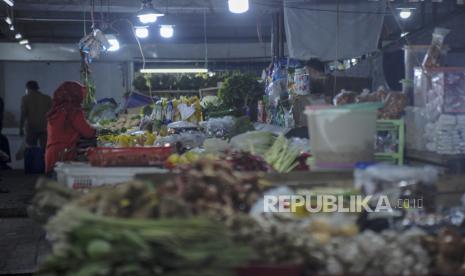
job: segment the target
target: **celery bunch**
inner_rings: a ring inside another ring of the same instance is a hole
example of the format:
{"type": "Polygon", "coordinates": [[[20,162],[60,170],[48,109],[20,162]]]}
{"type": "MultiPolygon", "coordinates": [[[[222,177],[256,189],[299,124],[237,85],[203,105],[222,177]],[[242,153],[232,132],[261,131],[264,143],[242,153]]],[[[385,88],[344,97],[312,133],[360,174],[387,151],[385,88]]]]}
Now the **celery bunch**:
{"type": "Polygon", "coordinates": [[[298,149],[290,146],[289,142],[282,133],[276,140],[272,146],[265,153],[264,157],[265,161],[269,164],[278,172],[282,173],[286,173],[291,171],[298,165],[297,158],[300,153],[298,149]]]}

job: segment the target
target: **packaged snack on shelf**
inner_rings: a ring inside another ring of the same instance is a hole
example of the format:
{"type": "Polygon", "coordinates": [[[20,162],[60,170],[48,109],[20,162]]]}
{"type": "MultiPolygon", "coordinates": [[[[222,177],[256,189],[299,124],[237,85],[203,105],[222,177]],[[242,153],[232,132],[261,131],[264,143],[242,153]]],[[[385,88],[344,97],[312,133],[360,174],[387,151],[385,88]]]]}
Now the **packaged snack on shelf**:
{"type": "Polygon", "coordinates": [[[440,66],[441,49],[443,45],[445,38],[448,34],[450,30],[443,28],[435,28],[434,32],[433,33],[432,43],[427,53],[424,58],[422,65],[423,67],[427,69],[440,66]]]}
{"type": "Polygon", "coordinates": [[[294,86],[294,90],[297,95],[308,95],[310,92],[310,77],[306,69],[304,68],[297,68],[295,71],[294,77],[294,81],[295,85],[294,86]]]}
{"type": "Polygon", "coordinates": [[[391,206],[397,206],[400,199],[410,198],[412,203],[416,200],[421,199],[422,206],[427,211],[433,211],[435,207],[435,195],[436,191],[434,185],[438,178],[439,171],[432,166],[418,167],[398,166],[383,164],[378,165],[374,165],[364,169],[357,169],[354,174],[355,179],[354,183],[356,188],[362,190],[364,194],[372,196],[370,202],[376,204],[381,196],[387,196],[391,206]]]}
{"type": "Polygon", "coordinates": [[[383,102],[384,102],[384,106],[381,110],[380,108],[379,117],[381,119],[398,119],[402,117],[404,113],[404,110],[407,104],[407,98],[404,93],[392,91],[394,92],[389,92],[383,102]]]}
{"type": "Polygon", "coordinates": [[[394,91],[387,91],[383,88],[379,88],[378,91],[372,93],[366,94],[365,93],[357,97],[357,102],[381,102],[385,105],[378,111],[378,119],[398,119],[402,117],[405,108],[407,104],[407,97],[402,92],[394,91]]]}
{"type": "Polygon", "coordinates": [[[357,94],[355,92],[343,90],[340,93],[335,96],[333,100],[333,104],[337,106],[342,105],[355,103],[356,101],[357,94]]]}

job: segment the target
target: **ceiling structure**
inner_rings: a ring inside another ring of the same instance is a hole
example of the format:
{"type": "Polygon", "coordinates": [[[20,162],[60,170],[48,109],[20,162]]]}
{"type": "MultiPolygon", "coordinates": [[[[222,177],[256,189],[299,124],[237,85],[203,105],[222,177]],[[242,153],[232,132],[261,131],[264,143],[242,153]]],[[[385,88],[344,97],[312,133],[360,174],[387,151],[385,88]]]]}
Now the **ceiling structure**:
{"type": "MultiPolygon", "coordinates": [[[[167,15],[160,18],[155,25],[151,26],[151,36],[143,43],[204,43],[206,34],[207,41],[211,43],[270,41],[271,31],[271,18],[270,14],[274,9],[273,5],[279,6],[280,1],[270,0],[261,0],[256,2],[270,2],[265,6],[251,5],[251,10],[247,13],[238,15],[229,13],[226,0],[154,0],[153,5],[167,15]],[[169,40],[163,39],[158,35],[157,23],[175,25],[175,36],[169,40]],[[204,21],[204,12],[206,17],[204,21]]],[[[91,0],[16,0],[14,8],[14,19],[16,28],[32,42],[52,42],[65,43],[78,41],[84,34],[84,25],[87,31],[91,28],[91,0]]],[[[117,33],[122,36],[124,41],[131,43],[135,42],[129,25],[123,20],[128,19],[136,25],[138,21],[135,15],[141,6],[140,0],[93,0],[94,19],[97,26],[105,28],[102,24],[111,26],[111,32],[117,33]]],[[[13,40],[13,35],[2,22],[0,26],[1,35],[0,40],[4,41],[13,40]]],[[[0,9],[0,17],[6,13],[0,9]]],[[[0,0],[0,8],[2,4],[0,0]]]]}
{"type": "MultiPolygon", "coordinates": [[[[166,14],[155,25],[151,26],[149,38],[142,40],[142,44],[169,44],[176,43],[193,44],[216,43],[220,44],[249,43],[271,43],[272,14],[279,11],[283,4],[282,0],[251,0],[250,11],[244,14],[233,14],[229,13],[226,0],[153,0],[154,6],[166,14]],[[175,33],[173,38],[169,39],[161,38],[157,29],[158,23],[175,25],[175,33]]],[[[91,27],[91,14],[93,9],[93,15],[96,26],[118,35],[124,44],[135,44],[135,40],[130,26],[127,21],[137,24],[135,13],[139,10],[141,5],[140,0],[16,0],[12,14],[0,0],[0,18],[7,15],[13,16],[16,29],[32,43],[77,43],[91,27]]],[[[431,0],[419,1],[399,1],[389,1],[390,8],[386,12],[385,21],[381,38],[383,42],[399,40],[402,32],[418,32],[426,26],[440,22],[458,11],[465,11],[465,5],[459,5],[457,0],[444,0],[440,3],[431,0]],[[398,16],[398,9],[404,7],[415,8],[411,17],[407,20],[400,20],[398,16]]],[[[14,35],[3,21],[0,21],[0,42],[15,42],[14,35]]],[[[324,0],[336,3],[341,3],[337,0],[324,0]]],[[[368,1],[366,0],[343,0],[347,1],[368,1]]]]}

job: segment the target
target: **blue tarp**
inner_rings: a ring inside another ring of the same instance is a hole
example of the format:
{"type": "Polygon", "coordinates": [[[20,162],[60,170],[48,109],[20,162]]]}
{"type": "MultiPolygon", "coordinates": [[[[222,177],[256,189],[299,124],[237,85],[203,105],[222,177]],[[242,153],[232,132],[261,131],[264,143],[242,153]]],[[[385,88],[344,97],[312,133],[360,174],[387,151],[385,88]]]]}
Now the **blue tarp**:
{"type": "Polygon", "coordinates": [[[156,99],[152,99],[148,96],[133,92],[130,95],[127,99],[125,104],[125,108],[132,108],[145,106],[154,102],[155,100],[156,99]]]}

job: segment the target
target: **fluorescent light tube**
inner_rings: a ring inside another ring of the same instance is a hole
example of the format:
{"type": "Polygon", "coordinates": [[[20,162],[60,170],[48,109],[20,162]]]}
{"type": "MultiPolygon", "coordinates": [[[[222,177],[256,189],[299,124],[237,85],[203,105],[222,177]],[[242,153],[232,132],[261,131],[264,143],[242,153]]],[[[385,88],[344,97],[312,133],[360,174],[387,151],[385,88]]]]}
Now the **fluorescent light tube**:
{"type": "Polygon", "coordinates": [[[3,0],[5,3],[11,7],[15,6],[14,5],[14,1],[12,0],[3,0]]]}
{"type": "Polygon", "coordinates": [[[158,68],[156,69],[141,69],[140,72],[143,73],[208,73],[208,69],[204,68],[158,68]]]}

